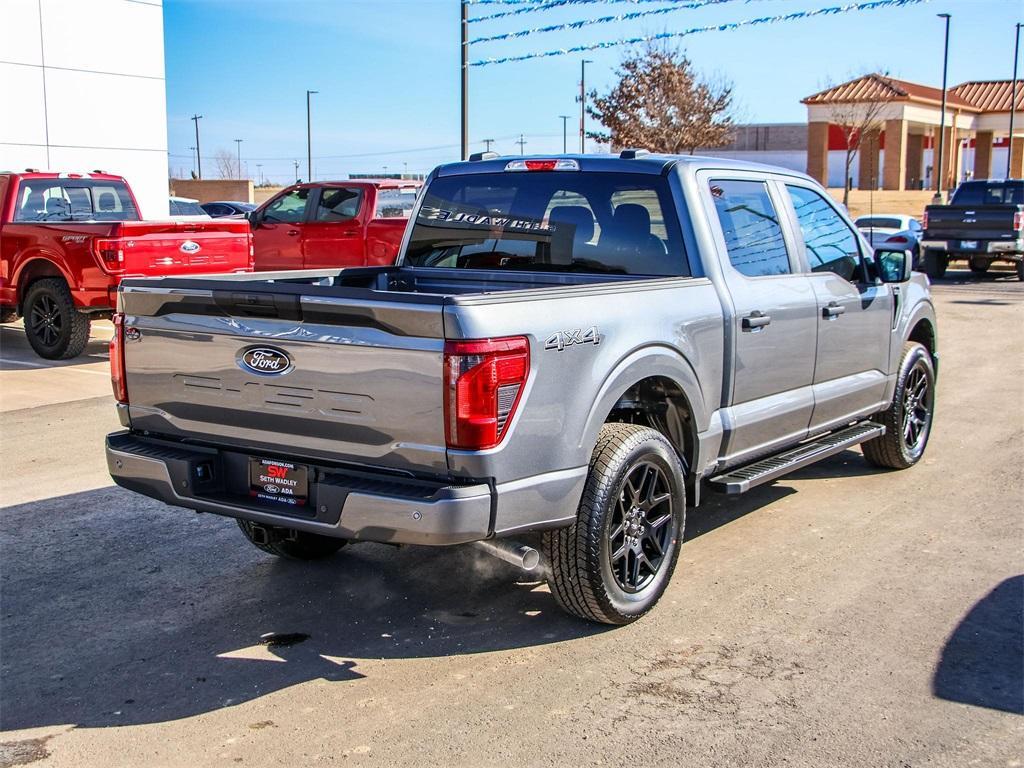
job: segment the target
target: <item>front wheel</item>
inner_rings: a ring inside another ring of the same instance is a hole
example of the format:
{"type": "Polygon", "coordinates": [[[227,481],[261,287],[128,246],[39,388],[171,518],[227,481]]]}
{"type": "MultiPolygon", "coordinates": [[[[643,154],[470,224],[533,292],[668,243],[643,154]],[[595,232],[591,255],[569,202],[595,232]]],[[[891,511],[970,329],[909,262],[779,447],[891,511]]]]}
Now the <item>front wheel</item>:
{"type": "Polygon", "coordinates": [[[904,345],[894,397],[889,407],[874,417],[875,421],[885,426],[886,430],[883,435],[863,443],[862,450],[867,461],[875,466],[899,469],[909,468],[918,462],[923,455],[930,435],[935,405],[935,372],[932,358],[925,347],[915,342],[908,342],[904,345]]]}
{"type": "Polygon", "coordinates": [[[1024,281],[1024,259],[1018,260],[1015,264],[1016,273],[1019,281],[1024,281]]]}
{"type": "Polygon", "coordinates": [[[542,541],[548,564],[548,582],[555,599],[564,610],[579,617],[598,622],[619,625],[633,622],[650,610],[664,593],[677,561],[685,520],[685,491],[682,465],[674,448],[662,434],[650,428],[630,424],[612,423],[603,426],[591,459],[589,472],[575,522],[569,527],[546,532],[542,541]]]}

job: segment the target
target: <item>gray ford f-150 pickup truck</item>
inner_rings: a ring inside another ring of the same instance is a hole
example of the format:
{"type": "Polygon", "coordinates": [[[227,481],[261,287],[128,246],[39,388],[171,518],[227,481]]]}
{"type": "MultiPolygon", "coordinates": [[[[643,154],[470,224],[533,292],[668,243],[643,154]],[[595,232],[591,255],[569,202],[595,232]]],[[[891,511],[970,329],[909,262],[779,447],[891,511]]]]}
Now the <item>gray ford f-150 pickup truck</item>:
{"type": "Polygon", "coordinates": [[[624,624],[646,613],[662,594],[678,559],[686,507],[698,504],[703,486],[736,494],[859,443],[874,466],[910,468],[924,453],[932,422],[937,358],[935,316],[925,276],[910,273],[910,252],[871,250],[844,214],[809,177],[776,168],[706,158],[661,156],[630,150],[619,155],[508,159],[489,155],[435,169],[416,204],[395,267],[237,276],[124,280],[110,362],[123,430],[107,437],[108,467],[117,484],[176,506],[233,517],[253,544],[275,555],[303,559],[326,557],[352,541],[437,545],[470,543],[530,568],[540,559],[554,597],[564,609],[593,621],[624,624]]]}

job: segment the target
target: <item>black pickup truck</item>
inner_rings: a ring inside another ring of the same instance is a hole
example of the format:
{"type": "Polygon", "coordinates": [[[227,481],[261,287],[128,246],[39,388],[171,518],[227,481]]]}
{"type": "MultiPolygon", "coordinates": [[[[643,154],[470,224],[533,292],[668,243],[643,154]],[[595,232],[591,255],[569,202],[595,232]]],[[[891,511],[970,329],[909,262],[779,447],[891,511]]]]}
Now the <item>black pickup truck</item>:
{"type": "Polygon", "coordinates": [[[931,205],[926,208],[924,216],[924,235],[921,243],[923,269],[931,279],[943,277],[951,259],[965,259],[973,272],[985,273],[994,261],[1006,261],[1014,264],[1018,278],[1024,281],[1024,180],[965,181],[955,191],[949,205],[931,205]]]}

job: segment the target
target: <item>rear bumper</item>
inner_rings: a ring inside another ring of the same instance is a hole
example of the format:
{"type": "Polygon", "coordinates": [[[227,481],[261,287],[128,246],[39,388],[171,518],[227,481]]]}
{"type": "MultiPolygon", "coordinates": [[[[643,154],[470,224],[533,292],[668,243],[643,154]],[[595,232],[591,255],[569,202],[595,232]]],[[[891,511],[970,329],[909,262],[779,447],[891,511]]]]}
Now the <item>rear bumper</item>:
{"type": "Polygon", "coordinates": [[[948,252],[953,252],[966,258],[974,254],[991,256],[997,258],[1020,258],[1024,251],[1024,240],[966,240],[977,244],[975,248],[964,248],[961,244],[965,241],[961,239],[950,239],[948,240],[922,240],[919,246],[923,249],[930,249],[948,252]]]}
{"type": "Polygon", "coordinates": [[[144,437],[126,431],[109,434],[106,441],[107,464],[112,478],[118,485],[174,506],[281,527],[340,538],[402,544],[445,545],[465,543],[487,538],[492,532],[492,492],[490,484],[449,485],[442,482],[427,482],[381,474],[310,465],[310,505],[298,508],[250,499],[230,478],[244,475],[239,469],[248,458],[244,454],[144,437]]]}

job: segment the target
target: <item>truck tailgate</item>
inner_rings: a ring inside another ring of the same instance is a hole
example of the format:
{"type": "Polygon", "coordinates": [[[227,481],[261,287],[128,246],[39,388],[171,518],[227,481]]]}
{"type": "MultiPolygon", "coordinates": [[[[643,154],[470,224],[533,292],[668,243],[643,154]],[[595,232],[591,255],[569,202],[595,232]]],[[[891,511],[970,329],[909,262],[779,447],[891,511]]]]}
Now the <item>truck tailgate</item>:
{"type": "Polygon", "coordinates": [[[252,450],[266,457],[281,456],[372,465],[429,474],[447,473],[442,398],[443,323],[442,304],[412,300],[408,303],[305,295],[295,286],[260,293],[248,282],[234,289],[152,289],[131,287],[145,281],[131,281],[122,288],[121,303],[126,329],[125,357],[132,429],[252,450]]]}
{"type": "Polygon", "coordinates": [[[1017,234],[1014,228],[1014,219],[1015,209],[1009,206],[939,206],[929,208],[925,239],[946,239],[950,238],[967,239],[971,238],[986,239],[1013,239],[1017,234]]]}
{"type": "Polygon", "coordinates": [[[120,225],[120,236],[124,241],[124,275],[178,275],[250,269],[250,226],[246,220],[211,221],[163,222],[156,221],[126,222],[120,225]]]}

